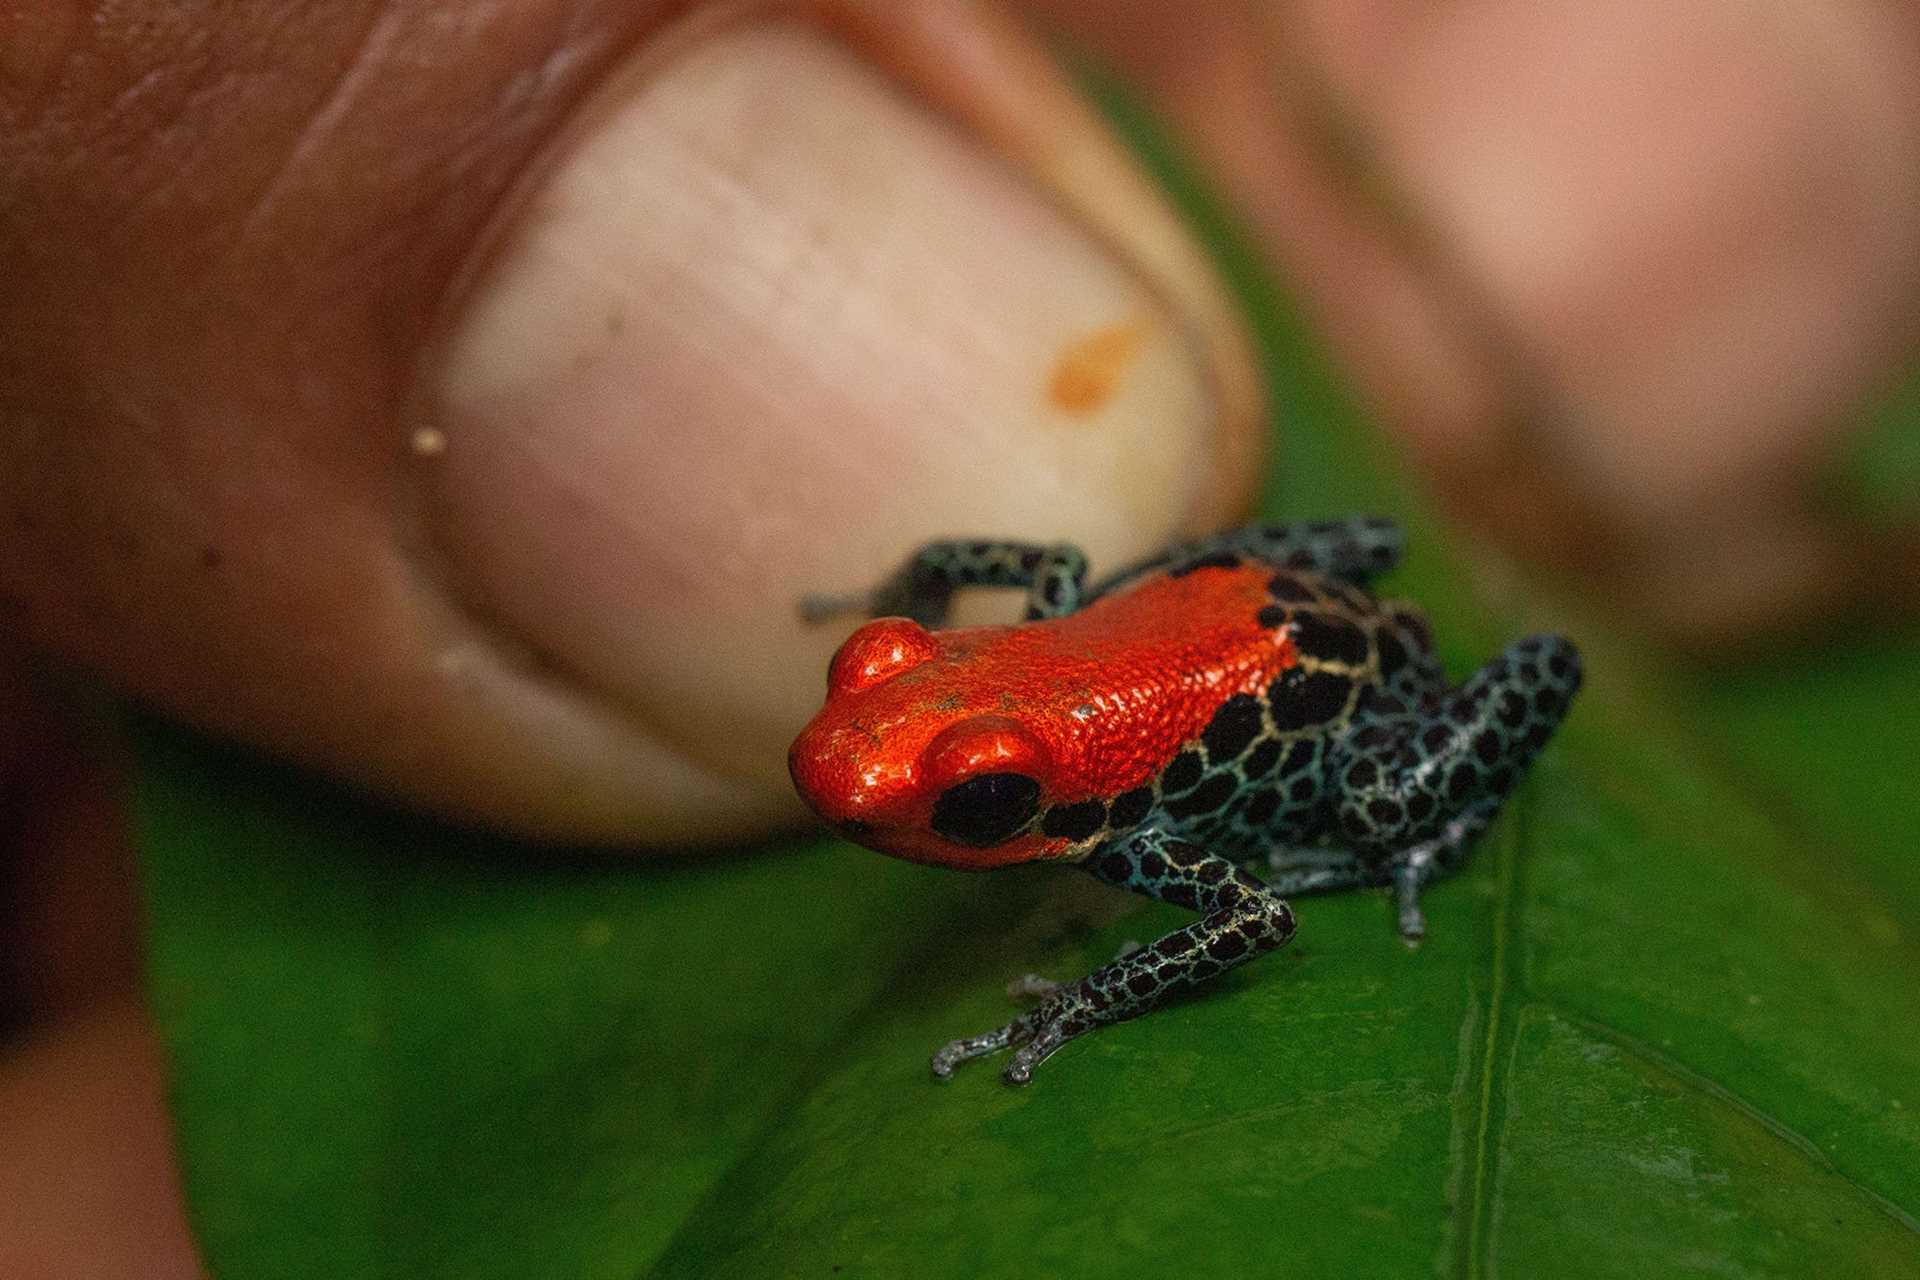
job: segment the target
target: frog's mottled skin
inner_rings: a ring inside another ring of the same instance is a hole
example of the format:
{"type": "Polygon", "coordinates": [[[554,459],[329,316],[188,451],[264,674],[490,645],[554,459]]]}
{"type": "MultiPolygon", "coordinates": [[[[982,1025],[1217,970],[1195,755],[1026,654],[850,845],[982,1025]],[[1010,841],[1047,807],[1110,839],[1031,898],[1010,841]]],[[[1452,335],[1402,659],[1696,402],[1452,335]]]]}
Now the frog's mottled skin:
{"type": "Polygon", "coordinates": [[[1295,924],[1283,895],[1377,884],[1395,889],[1401,933],[1412,942],[1425,932],[1417,897],[1425,883],[1456,866],[1565,714],[1582,678],[1578,651],[1561,636],[1522,639],[1460,686],[1449,685],[1433,656],[1426,619],[1409,605],[1378,601],[1361,588],[1398,560],[1402,536],[1390,520],[1356,519],[1232,531],[1085,586],[1086,560],[1077,548],[1000,542],[935,542],[872,594],[807,601],[810,617],[856,608],[883,615],[845,642],[831,667],[827,705],[793,744],[789,763],[799,794],[854,841],[914,861],[974,869],[1032,861],[1070,861],[1101,879],[1202,913],[1202,919],[1047,995],[1033,1011],[988,1034],[951,1043],[933,1056],[934,1074],[945,1078],[959,1061],[1019,1045],[1004,1075],[1017,1084],[1067,1039],[1150,1010],[1167,995],[1287,942],[1295,924]],[[938,630],[956,587],[1026,587],[1029,620],[1017,626],[938,630]],[[1273,872],[1264,884],[1237,865],[1258,858],[1273,872]]]}

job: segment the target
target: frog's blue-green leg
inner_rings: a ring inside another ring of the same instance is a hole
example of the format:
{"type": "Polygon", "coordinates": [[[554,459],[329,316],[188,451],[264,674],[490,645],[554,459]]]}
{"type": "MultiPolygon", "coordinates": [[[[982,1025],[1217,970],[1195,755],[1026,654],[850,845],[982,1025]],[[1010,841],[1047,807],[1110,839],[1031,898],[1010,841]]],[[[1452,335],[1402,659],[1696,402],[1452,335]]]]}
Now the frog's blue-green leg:
{"type": "Polygon", "coordinates": [[[1074,612],[1084,603],[1087,560],[1082,550],[1071,544],[1044,545],[1000,540],[945,540],[919,547],[901,568],[870,591],[841,596],[813,595],[802,598],[802,617],[813,622],[846,613],[860,613],[872,616],[906,616],[932,629],[945,623],[954,591],[968,587],[1014,587],[1028,590],[1026,613],[1028,620],[1061,616],[1074,612]]]}
{"type": "Polygon", "coordinates": [[[1089,594],[1089,599],[1104,595],[1151,571],[1165,568],[1175,576],[1211,565],[1232,567],[1247,559],[1305,571],[1361,587],[1372,577],[1389,570],[1399,561],[1404,547],[1404,534],[1397,522],[1382,516],[1358,515],[1343,518],[1277,525],[1249,525],[1162,552],[1105,576],[1089,594]]]}
{"type": "Polygon", "coordinates": [[[1395,885],[1401,934],[1412,942],[1425,933],[1417,895],[1427,882],[1458,865],[1469,843],[1488,823],[1563,718],[1583,678],[1579,654],[1570,641],[1558,636],[1533,636],[1515,643],[1461,686],[1424,711],[1356,721],[1328,751],[1324,768],[1329,795],[1334,800],[1336,837],[1375,882],[1395,885]]]}
{"type": "Polygon", "coordinates": [[[1405,533],[1394,519],[1373,515],[1356,515],[1343,518],[1279,525],[1253,525],[1226,532],[1214,540],[1219,549],[1246,554],[1269,563],[1279,564],[1363,586],[1374,576],[1391,570],[1403,556],[1405,533]]]}
{"type": "Polygon", "coordinates": [[[1369,868],[1360,855],[1349,849],[1314,847],[1281,847],[1269,853],[1270,872],[1264,882],[1274,891],[1288,897],[1333,892],[1382,883],[1378,868],[1369,868]]]}
{"type": "Polygon", "coordinates": [[[1495,816],[1504,797],[1488,797],[1447,821],[1436,835],[1385,858],[1342,847],[1282,847],[1270,852],[1267,885],[1286,897],[1391,885],[1395,891],[1399,931],[1408,942],[1416,943],[1425,935],[1425,919],[1418,906],[1418,891],[1434,879],[1459,867],[1469,847],[1495,816]]]}
{"type": "Polygon", "coordinates": [[[1451,690],[1433,647],[1431,625],[1420,608],[1403,600],[1382,600],[1379,607],[1384,616],[1373,632],[1381,685],[1364,699],[1358,710],[1358,716],[1386,716],[1409,710],[1430,710],[1451,690]]]}
{"type": "Polygon", "coordinates": [[[1287,942],[1296,928],[1292,911],[1283,898],[1224,858],[1149,826],[1097,848],[1083,865],[1099,879],[1205,914],[1204,918],[1106,965],[1085,978],[1052,991],[1040,1006],[991,1033],[951,1042],[932,1056],[933,1075],[946,1079],[958,1063],[1019,1045],[1002,1078],[1009,1084],[1027,1084],[1033,1069],[1065,1043],[1096,1028],[1146,1013],[1176,991],[1196,984],[1287,942]]]}

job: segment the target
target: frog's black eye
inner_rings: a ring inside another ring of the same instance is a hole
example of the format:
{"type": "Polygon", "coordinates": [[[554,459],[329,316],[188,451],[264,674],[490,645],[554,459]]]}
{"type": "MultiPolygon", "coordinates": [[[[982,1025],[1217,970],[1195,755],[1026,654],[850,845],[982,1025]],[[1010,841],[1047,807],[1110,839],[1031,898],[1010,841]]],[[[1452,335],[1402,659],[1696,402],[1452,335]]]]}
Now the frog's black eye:
{"type": "Polygon", "coordinates": [[[1034,778],[1018,773],[1003,772],[980,775],[946,789],[936,800],[931,819],[933,831],[956,844],[979,848],[992,846],[1008,839],[1028,824],[1037,812],[1041,788],[1034,778]]]}

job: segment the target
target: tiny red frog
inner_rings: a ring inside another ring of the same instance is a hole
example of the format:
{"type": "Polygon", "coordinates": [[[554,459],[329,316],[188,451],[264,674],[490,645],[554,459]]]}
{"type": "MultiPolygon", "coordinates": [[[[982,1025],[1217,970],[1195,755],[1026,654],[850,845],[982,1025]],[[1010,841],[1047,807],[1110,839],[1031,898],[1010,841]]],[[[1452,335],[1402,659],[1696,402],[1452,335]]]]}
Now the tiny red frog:
{"type": "Polygon", "coordinates": [[[1568,639],[1543,634],[1518,641],[1461,685],[1449,684],[1434,655],[1427,620],[1414,606],[1373,598],[1366,583],[1398,562],[1403,538],[1391,520],[1357,518],[1233,530],[1088,583],[1086,557],[1074,546],[957,540],[927,545],[873,592],[802,602],[809,618],[854,610],[880,615],[847,639],[829,667],[827,704],[792,745],[789,768],[801,797],[851,840],[904,859],[969,870],[1036,861],[1074,864],[1097,878],[1200,913],[1202,918],[1069,984],[1043,984],[1040,1005],[991,1032],[947,1043],[931,1060],[942,1079],[962,1061],[1014,1047],[1004,1079],[1025,1084],[1036,1066],[1073,1037],[1145,1013],[1175,993],[1287,942],[1296,926],[1286,895],[1373,885],[1393,888],[1401,934],[1411,942],[1424,935],[1421,888],[1458,864],[1560,722],[1581,682],[1580,655],[1568,639]],[[1020,625],[939,630],[958,587],[1024,587],[1028,619],[1020,625]],[[1270,870],[1264,882],[1241,866],[1257,859],[1270,870]]]}

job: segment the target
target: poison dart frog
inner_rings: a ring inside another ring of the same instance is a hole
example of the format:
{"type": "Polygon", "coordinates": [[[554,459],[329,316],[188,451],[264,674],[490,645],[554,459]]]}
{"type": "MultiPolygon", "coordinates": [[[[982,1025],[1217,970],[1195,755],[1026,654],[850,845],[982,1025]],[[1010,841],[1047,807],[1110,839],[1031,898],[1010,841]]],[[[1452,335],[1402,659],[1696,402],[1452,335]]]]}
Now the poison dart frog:
{"type": "Polygon", "coordinates": [[[1074,1037],[1145,1013],[1172,995],[1288,942],[1296,928],[1286,895],[1390,885],[1403,938],[1423,936],[1422,887],[1456,867],[1563,718],[1582,678],[1574,644],[1553,634],[1519,640],[1457,687],[1446,680],[1419,609],[1369,595],[1366,584],[1399,560],[1403,534],[1386,518],[1357,518],[1232,530],[1087,583],[1087,559],[1076,546],[949,540],[926,545],[872,592],[803,600],[802,614],[815,620],[850,611],[878,615],[845,641],[830,665],[826,705],[793,743],[788,761],[797,790],[814,811],[853,841],[908,860],[968,870],[1053,861],[1200,914],[1202,918],[1069,984],[1039,983],[1040,1004],[1000,1028],[940,1047],[930,1066],[944,1080],[960,1062],[1014,1047],[1004,1080],[1024,1085],[1037,1065],[1074,1037]],[[939,631],[956,588],[1024,587],[1026,622],[939,631]],[[1242,867],[1259,859],[1270,871],[1263,882],[1242,867]]]}

